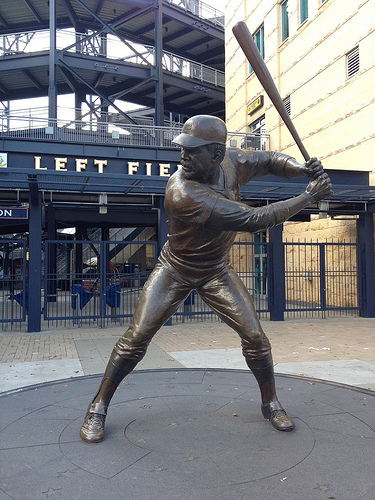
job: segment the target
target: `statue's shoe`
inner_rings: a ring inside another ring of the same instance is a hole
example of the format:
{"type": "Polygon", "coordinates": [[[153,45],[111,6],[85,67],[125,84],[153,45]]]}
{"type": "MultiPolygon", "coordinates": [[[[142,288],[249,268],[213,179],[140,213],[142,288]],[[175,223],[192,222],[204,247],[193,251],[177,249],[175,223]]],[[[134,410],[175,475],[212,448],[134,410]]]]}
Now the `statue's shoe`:
{"type": "Polygon", "coordinates": [[[292,430],[296,427],[293,421],[286,413],[279,401],[274,401],[266,405],[262,404],[261,408],[262,414],[265,419],[269,420],[273,427],[278,430],[287,432],[292,430]]]}
{"type": "Polygon", "coordinates": [[[80,438],[86,443],[98,443],[102,441],[104,437],[104,427],[106,415],[105,414],[95,413],[88,411],[86,415],[82,426],[80,430],[80,438]]]}

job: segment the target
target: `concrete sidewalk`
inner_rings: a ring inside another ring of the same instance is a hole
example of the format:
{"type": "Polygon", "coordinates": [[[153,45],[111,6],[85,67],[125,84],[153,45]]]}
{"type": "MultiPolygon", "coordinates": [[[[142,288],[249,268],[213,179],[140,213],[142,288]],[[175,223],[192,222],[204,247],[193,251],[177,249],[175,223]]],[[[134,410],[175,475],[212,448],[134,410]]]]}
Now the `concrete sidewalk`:
{"type": "MultiPolygon", "coordinates": [[[[279,322],[262,321],[263,328],[271,340],[276,373],[299,375],[337,382],[375,390],[375,319],[352,318],[299,320],[279,322]]],[[[117,326],[100,329],[96,327],[71,330],[52,330],[38,334],[28,334],[13,332],[1,332],[0,337],[0,392],[7,391],[52,380],[103,373],[114,344],[125,328],[117,326]]],[[[174,368],[226,368],[247,369],[241,353],[238,336],[229,328],[221,322],[191,323],[162,328],[154,338],[144,360],[138,365],[137,369],[174,368]]]]}

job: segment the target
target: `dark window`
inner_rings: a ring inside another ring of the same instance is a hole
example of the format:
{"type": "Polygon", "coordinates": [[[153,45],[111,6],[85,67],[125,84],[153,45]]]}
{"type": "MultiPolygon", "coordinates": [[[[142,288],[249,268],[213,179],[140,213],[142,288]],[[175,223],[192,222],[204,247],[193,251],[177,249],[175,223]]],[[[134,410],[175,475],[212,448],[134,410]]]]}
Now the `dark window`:
{"type": "Polygon", "coordinates": [[[303,23],[308,17],[308,0],[300,0],[300,23],[303,23]]]}
{"type": "MultiPolygon", "coordinates": [[[[263,59],[265,58],[264,37],[264,27],[263,25],[254,33],[253,37],[256,45],[263,59]]],[[[249,65],[249,73],[250,73],[254,72],[250,64],[249,65]]]]}
{"type": "Polygon", "coordinates": [[[289,37],[289,27],[288,6],[288,0],[286,0],[281,4],[282,24],[281,28],[282,34],[282,41],[283,41],[289,37]]]}

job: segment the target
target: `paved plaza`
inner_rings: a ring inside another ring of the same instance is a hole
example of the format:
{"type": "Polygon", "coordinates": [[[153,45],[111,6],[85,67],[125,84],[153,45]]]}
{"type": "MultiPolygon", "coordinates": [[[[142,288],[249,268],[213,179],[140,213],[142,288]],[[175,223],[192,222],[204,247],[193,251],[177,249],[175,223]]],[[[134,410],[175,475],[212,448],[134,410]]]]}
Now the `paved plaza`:
{"type": "Polygon", "coordinates": [[[243,362],[237,336],[221,323],[187,324],[163,328],[155,338],[140,366],[121,383],[113,399],[107,419],[105,440],[100,444],[88,445],[80,441],[78,434],[87,406],[98,386],[110,352],[122,328],[80,329],[29,335],[4,331],[1,337],[0,500],[39,500],[52,497],[64,500],[101,500],[107,498],[186,500],[374,500],[375,496],[375,395],[374,320],[357,318],[331,320],[262,322],[273,345],[278,395],[297,424],[292,434],[277,431],[261,417],[259,392],[254,378],[243,362]]]}
{"type": "Polygon", "coordinates": [[[100,376],[89,376],[49,383],[4,395],[0,399],[2,418],[0,430],[1,500],[39,500],[51,497],[66,500],[95,500],[125,498],[133,500],[155,499],[160,500],[270,500],[276,498],[283,500],[373,500],[375,496],[374,450],[375,438],[375,392],[281,375],[276,377],[278,394],[296,423],[296,430],[288,434],[275,430],[260,414],[259,391],[250,372],[243,370],[200,369],[137,370],[129,376],[116,391],[107,419],[105,440],[100,444],[88,445],[80,441],[78,434],[87,403],[99,384],[100,376]]]}
{"type": "MultiPolygon", "coordinates": [[[[375,390],[375,319],[350,318],[298,320],[279,322],[262,321],[262,326],[271,340],[276,373],[299,375],[352,385],[363,388],[375,390]]],[[[38,334],[28,334],[12,331],[0,333],[0,392],[48,381],[103,373],[114,344],[126,326],[113,326],[103,329],[94,327],[59,330],[51,330],[38,334]]],[[[144,360],[138,365],[138,369],[177,368],[204,368],[247,369],[241,353],[238,336],[222,322],[196,323],[163,327],[156,335],[144,360]]]]}

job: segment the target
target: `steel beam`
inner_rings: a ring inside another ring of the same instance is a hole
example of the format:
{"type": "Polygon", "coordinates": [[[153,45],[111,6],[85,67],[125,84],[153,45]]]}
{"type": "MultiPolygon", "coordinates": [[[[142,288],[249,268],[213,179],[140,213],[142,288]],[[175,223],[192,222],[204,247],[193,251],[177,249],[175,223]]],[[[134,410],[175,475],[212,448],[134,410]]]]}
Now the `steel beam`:
{"type": "Polygon", "coordinates": [[[162,12],[163,6],[162,0],[155,0],[155,69],[156,73],[155,94],[155,126],[163,126],[164,122],[164,110],[163,91],[164,87],[163,82],[163,69],[162,65],[163,51],[163,35],[162,31],[163,29],[162,12]]]}
{"type": "Polygon", "coordinates": [[[48,98],[48,116],[51,121],[53,126],[53,121],[57,119],[57,96],[56,73],[56,0],[49,0],[49,18],[50,40],[49,63],[49,75],[48,98]]]}

